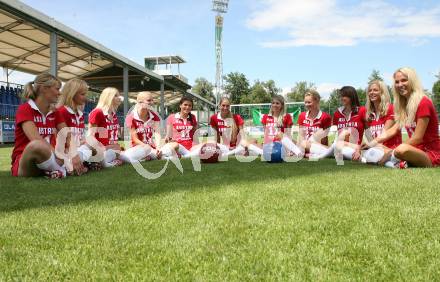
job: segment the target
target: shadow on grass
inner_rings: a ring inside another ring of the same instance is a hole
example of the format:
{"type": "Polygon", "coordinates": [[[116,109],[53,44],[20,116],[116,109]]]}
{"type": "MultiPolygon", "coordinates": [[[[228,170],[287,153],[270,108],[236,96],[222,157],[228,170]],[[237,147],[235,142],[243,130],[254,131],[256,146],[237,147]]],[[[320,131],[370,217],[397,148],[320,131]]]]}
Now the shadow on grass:
{"type": "MultiPolygon", "coordinates": [[[[8,212],[28,209],[66,205],[73,205],[86,202],[109,200],[119,200],[180,191],[195,191],[206,189],[220,189],[224,185],[239,185],[248,184],[249,186],[262,185],[267,181],[292,179],[293,184],[297,178],[308,178],[325,175],[330,178],[339,172],[348,173],[375,169],[370,166],[348,162],[343,166],[337,166],[335,160],[324,160],[317,162],[302,161],[298,163],[269,164],[259,161],[248,163],[241,163],[232,159],[227,162],[202,165],[202,172],[195,172],[189,160],[182,161],[184,171],[182,175],[170,161],[166,174],[155,180],[149,180],[138,175],[134,168],[129,165],[97,172],[93,172],[81,177],[71,177],[61,180],[48,180],[41,178],[17,178],[10,176],[10,172],[0,171],[1,184],[0,193],[0,212],[8,212]]],[[[153,172],[157,172],[164,166],[165,162],[161,161],[145,163],[144,167],[153,172]]]]}

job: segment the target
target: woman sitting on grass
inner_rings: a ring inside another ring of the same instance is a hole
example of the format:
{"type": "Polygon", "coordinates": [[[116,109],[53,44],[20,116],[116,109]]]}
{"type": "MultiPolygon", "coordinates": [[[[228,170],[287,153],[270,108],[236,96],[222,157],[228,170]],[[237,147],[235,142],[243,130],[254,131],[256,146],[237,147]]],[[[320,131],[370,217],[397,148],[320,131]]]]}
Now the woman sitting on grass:
{"type": "Polygon", "coordinates": [[[290,152],[298,156],[302,156],[303,153],[299,147],[294,144],[291,138],[293,132],[291,131],[293,123],[292,116],[286,112],[284,97],[280,95],[273,96],[269,114],[263,115],[261,122],[264,127],[264,138],[263,149],[260,153],[262,154],[265,149],[265,147],[268,148],[273,145],[272,143],[276,142],[280,142],[286,152],[290,152]]]}
{"type": "Polygon", "coordinates": [[[317,158],[329,157],[329,156],[334,155],[335,151],[341,153],[344,159],[359,161],[361,160],[361,146],[363,139],[364,131],[366,127],[366,111],[365,107],[361,106],[359,100],[357,92],[355,88],[351,86],[344,86],[339,91],[341,101],[341,105],[333,115],[333,123],[337,128],[338,133],[337,138],[329,148],[321,147],[322,152],[317,158]]]}
{"type": "Polygon", "coordinates": [[[248,145],[242,138],[240,141],[240,133],[243,133],[243,126],[244,122],[242,118],[239,114],[233,114],[230,109],[231,104],[229,98],[223,97],[220,101],[219,107],[220,111],[211,116],[210,121],[210,125],[216,132],[216,140],[221,151],[223,156],[226,156],[243,153],[247,147],[252,147],[255,145],[248,145]]]}
{"type": "Polygon", "coordinates": [[[426,95],[420,81],[414,69],[405,67],[397,70],[393,75],[394,81],[393,91],[394,101],[395,118],[396,124],[385,132],[387,133],[375,139],[369,146],[371,147],[386,140],[390,136],[394,136],[400,132],[402,127],[406,128],[409,138],[404,142],[393,150],[389,149],[385,149],[385,155],[380,163],[388,161],[394,164],[395,167],[401,168],[405,168],[409,165],[419,167],[431,167],[440,165],[440,142],[438,130],[438,115],[432,102],[426,95]]]}
{"type": "Polygon", "coordinates": [[[24,97],[27,102],[19,106],[16,113],[15,130],[15,145],[12,154],[12,166],[11,171],[13,176],[34,176],[45,175],[49,178],[64,178],[66,175],[66,170],[62,165],[62,161],[55,157],[54,150],[56,139],[57,127],[55,115],[53,106],[57,101],[60,94],[61,81],[49,74],[44,73],[37,76],[33,81],[26,84],[24,88],[24,97]]]}
{"type": "Polygon", "coordinates": [[[196,118],[191,112],[193,105],[193,100],[189,97],[182,97],[179,103],[180,111],[179,113],[171,114],[167,119],[165,143],[168,143],[164,145],[161,150],[164,157],[168,158],[177,157],[176,152],[182,157],[187,158],[198,153],[198,149],[191,154],[193,146],[193,138],[198,126],[196,118]]]}
{"type": "Polygon", "coordinates": [[[121,159],[125,162],[130,163],[147,160],[155,160],[161,158],[161,152],[158,148],[160,140],[160,117],[152,110],[152,106],[154,106],[154,100],[152,96],[149,92],[140,92],[137,97],[137,102],[132,112],[127,115],[126,120],[126,126],[129,128],[130,132],[131,147],[121,154],[121,159]]]}
{"type": "Polygon", "coordinates": [[[89,132],[92,131],[96,139],[100,143],[99,147],[105,152],[101,164],[104,167],[112,167],[122,165],[122,160],[119,159],[121,148],[118,142],[119,122],[116,113],[117,109],[122,101],[119,91],[115,88],[109,87],[103,90],[100,96],[96,107],[89,115],[89,132]]]}
{"type": "Polygon", "coordinates": [[[327,113],[320,110],[320,96],[318,92],[314,90],[308,90],[305,95],[304,100],[304,104],[307,111],[300,114],[298,119],[300,143],[310,157],[322,153],[322,146],[320,145],[328,146],[328,135],[332,120],[331,116],[327,113]]]}
{"type": "Polygon", "coordinates": [[[56,112],[57,124],[57,128],[59,132],[63,130],[66,126],[70,129],[66,139],[65,149],[67,152],[65,162],[66,167],[69,172],[77,175],[81,175],[87,172],[88,170],[84,163],[87,162],[92,155],[92,151],[85,141],[85,130],[84,115],[82,111],[87,101],[87,96],[88,86],[86,82],[80,79],[75,78],[68,81],[63,87],[61,91],[61,95],[58,103],[56,112]],[[75,149],[77,153],[73,156],[69,156],[75,149]],[[72,144],[75,148],[71,148],[72,144]]]}
{"type": "MultiPolygon", "coordinates": [[[[382,135],[395,124],[394,117],[394,109],[387,86],[383,81],[376,80],[369,83],[367,90],[366,114],[367,118],[367,129],[365,133],[367,140],[370,141],[377,138],[382,135]]],[[[364,154],[364,160],[368,163],[378,163],[382,158],[384,154],[384,148],[394,149],[402,143],[402,138],[400,130],[398,133],[393,136],[389,136],[388,138],[382,138],[381,143],[379,143],[374,147],[367,150],[364,154]]],[[[368,148],[368,145],[364,144],[363,148],[368,148]]]]}

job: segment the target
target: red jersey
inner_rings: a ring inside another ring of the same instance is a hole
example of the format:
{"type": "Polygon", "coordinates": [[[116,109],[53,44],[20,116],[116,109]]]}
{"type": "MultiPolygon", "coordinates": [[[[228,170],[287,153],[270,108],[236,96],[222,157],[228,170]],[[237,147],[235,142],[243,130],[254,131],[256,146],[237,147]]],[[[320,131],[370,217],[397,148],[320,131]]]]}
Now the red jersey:
{"type": "Polygon", "coordinates": [[[272,115],[268,114],[263,115],[261,122],[265,127],[264,140],[264,144],[282,140],[276,136],[280,133],[284,133],[286,128],[291,128],[293,124],[292,116],[290,114],[286,113],[283,118],[282,125],[282,126],[278,125],[276,120],[272,115]]]}
{"type": "Polygon", "coordinates": [[[12,164],[14,164],[16,158],[20,156],[23,152],[25,148],[30,142],[30,141],[24,132],[22,126],[23,123],[27,121],[32,121],[36,126],[41,137],[45,139],[54,149],[55,146],[57,129],[56,131],[57,122],[56,124],[55,114],[53,111],[49,111],[46,115],[42,114],[33,100],[29,100],[28,102],[23,104],[19,106],[16,113],[15,130],[15,145],[12,154],[12,164]]]}
{"type": "Polygon", "coordinates": [[[340,107],[334,114],[333,119],[333,125],[337,126],[338,132],[343,129],[356,129],[358,133],[359,138],[357,144],[359,145],[362,143],[365,126],[366,120],[366,108],[362,106],[357,108],[357,113],[353,113],[353,111],[346,117],[343,112],[344,108],[340,107]]]}
{"type": "Polygon", "coordinates": [[[169,116],[167,120],[167,125],[172,127],[172,139],[182,145],[187,149],[190,150],[192,146],[194,134],[197,128],[197,121],[194,115],[190,115],[184,119],[180,117],[180,113],[176,113],[169,116]]]}
{"type": "Polygon", "coordinates": [[[64,122],[70,129],[72,137],[76,144],[79,145],[84,141],[85,131],[85,125],[83,112],[79,110],[75,114],[74,110],[67,106],[62,106],[57,109],[55,113],[58,124],[64,122]]]}
{"type": "Polygon", "coordinates": [[[322,129],[324,130],[332,126],[331,116],[325,112],[319,111],[318,115],[313,119],[309,119],[309,113],[308,111],[306,112],[302,112],[299,116],[298,120],[298,124],[300,128],[300,130],[304,130],[305,134],[306,140],[309,140],[318,130],[322,129]]]}
{"type": "MultiPolygon", "coordinates": [[[[376,113],[371,113],[370,117],[367,120],[367,126],[369,131],[371,132],[372,138],[376,138],[382,134],[385,126],[385,123],[389,120],[394,120],[394,109],[393,104],[389,104],[387,112],[385,116],[376,116],[376,113]]],[[[397,134],[388,140],[383,143],[386,147],[393,149],[402,143],[402,137],[400,129],[397,134]]]]}
{"type": "MultiPolygon", "coordinates": [[[[155,113],[149,110],[147,121],[143,121],[140,117],[136,109],[130,113],[126,118],[126,123],[127,127],[136,130],[137,138],[144,143],[149,145],[153,148],[157,148],[153,141],[153,135],[154,131],[158,128],[158,124],[160,120],[159,116],[155,113]]],[[[131,146],[137,146],[132,139],[131,146]]]]}
{"type": "Polygon", "coordinates": [[[418,119],[427,117],[429,120],[428,125],[424,134],[423,138],[423,142],[417,146],[419,148],[425,151],[435,151],[440,152],[440,144],[438,122],[438,118],[437,113],[432,102],[427,96],[423,97],[418,106],[415,118],[415,121],[411,125],[406,127],[409,137],[411,138],[415,131],[417,124],[418,119]]]}
{"type": "Polygon", "coordinates": [[[97,126],[103,128],[107,129],[107,137],[100,138],[98,133],[95,134],[95,138],[105,146],[119,143],[118,142],[118,138],[119,124],[118,119],[116,113],[104,113],[101,109],[95,108],[89,115],[89,123],[97,126]]]}
{"type": "MultiPolygon", "coordinates": [[[[223,132],[233,127],[227,123],[225,120],[221,118],[221,114],[219,113],[211,116],[210,120],[210,124],[216,131],[218,135],[223,137],[223,140],[227,143],[229,143],[229,147],[232,148],[236,146],[236,141],[234,142],[230,142],[230,140],[225,140],[226,136],[223,136],[223,132]]],[[[239,127],[243,125],[244,124],[244,120],[242,118],[239,114],[233,114],[233,119],[237,127],[239,127]]]]}

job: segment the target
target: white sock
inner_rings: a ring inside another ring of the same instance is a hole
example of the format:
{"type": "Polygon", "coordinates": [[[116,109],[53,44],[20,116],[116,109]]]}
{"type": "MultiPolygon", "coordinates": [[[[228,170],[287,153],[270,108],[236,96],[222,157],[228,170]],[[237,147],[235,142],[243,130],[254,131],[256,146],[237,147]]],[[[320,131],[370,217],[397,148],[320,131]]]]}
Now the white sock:
{"type": "Polygon", "coordinates": [[[104,162],[110,163],[114,161],[117,157],[116,152],[114,151],[115,150],[109,149],[104,152],[104,162]]]}
{"type": "Polygon", "coordinates": [[[161,149],[162,154],[163,158],[170,158],[174,156],[176,156],[177,158],[177,156],[174,150],[167,144],[165,144],[161,149]]]}
{"type": "Polygon", "coordinates": [[[364,153],[365,163],[377,163],[380,161],[381,161],[385,154],[383,149],[381,148],[375,147],[369,149],[364,153]]]}
{"type": "Polygon", "coordinates": [[[55,156],[53,152],[51,152],[51,155],[48,160],[45,161],[36,165],[40,170],[47,171],[55,171],[57,170],[62,171],[64,176],[66,175],[66,169],[58,164],[56,161],[55,156]]]}
{"type": "Polygon", "coordinates": [[[384,166],[390,168],[397,168],[396,165],[397,164],[391,161],[386,161],[388,162],[385,162],[384,166]]]}
{"type": "Polygon", "coordinates": [[[115,151],[111,149],[109,149],[104,152],[104,160],[101,162],[103,167],[107,168],[109,167],[113,167],[116,165],[112,162],[117,159],[117,156],[115,151]]]}
{"type": "Polygon", "coordinates": [[[80,158],[82,162],[86,162],[92,155],[92,150],[86,145],[81,145],[78,149],[77,151],[80,158]]]}
{"type": "Polygon", "coordinates": [[[241,146],[243,145],[238,145],[235,149],[231,150],[228,152],[228,156],[231,155],[238,155],[242,154],[245,150],[245,147],[241,146]]]}
{"type": "Polygon", "coordinates": [[[218,143],[217,145],[220,149],[222,156],[228,156],[232,150],[229,150],[229,147],[223,144],[218,143]]]}
{"type": "MultiPolygon", "coordinates": [[[[189,158],[199,156],[200,154],[201,147],[197,148],[194,148],[190,151],[188,151],[185,147],[186,152],[185,154],[181,154],[182,156],[182,158],[189,158]]],[[[180,151],[179,152],[180,154],[180,151]]]]}
{"type": "Polygon", "coordinates": [[[182,145],[180,143],[177,151],[178,151],[178,152],[181,156],[185,156],[191,152],[182,145]]]}
{"type": "Polygon", "coordinates": [[[329,148],[321,144],[316,143],[312,143],[309,152],[310,150],[310,154],[317,156],[324,155],[328,152],[329,148]]]}
{"type": "Polygon", "coordinates": [[[344,146],[341,151],[342,151],[342,155],[343,155],[345,159],[352,160],[353,156],[354,152],[355,154],[355,149],[352,148],[347,146],[344,146]]]}
{"type": "Polygon", "coordinates": [[[393,150],[389,161],[393,162],[394,163],[399,163],[401,160],[395,157],[394,152],[394,150],[393,150]]]}
{"type": "Polygon", "coordinates": [[[263,155],[263,149],[262,149],[257,146],[253,144],[252,144],[248,145],[248,147],[249,153],[253,153],[255,155],[263,155]]]}
{"type": "Polygon", "coordinates": [[[150,154],[152,150],[149,150],[143,146],[135,146],[121,153],[120,157],[123,161],[127,163],[131,163],[141,161],[145,159],[150,154]]]}
{"type": "Polygon", "coordinates": [[[328,148],[323,145],[313,143],[311,146],[310,151],[315,157],[316,158],[320,159],[322,158],[326,158],[331,156],[334,154],[334,150],[336,146],[336,143],[334,143],[329,147],[328,148]]]}
{"type": "Polygon", "coordinates": [[[281,141],[282,145],[290,151],[299,156],[299,155],[303,155],[303,153],[301,149],[296,145],[293,142],[293,141],[286,137],[283,137],[281,141]]]}

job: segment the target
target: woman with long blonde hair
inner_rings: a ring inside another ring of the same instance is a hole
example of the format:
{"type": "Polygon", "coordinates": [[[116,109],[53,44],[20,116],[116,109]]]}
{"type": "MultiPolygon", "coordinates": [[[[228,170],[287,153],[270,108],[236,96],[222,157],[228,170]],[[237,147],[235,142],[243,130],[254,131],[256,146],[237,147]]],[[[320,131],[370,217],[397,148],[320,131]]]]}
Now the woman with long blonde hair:
{"type": "Polygon", "coordinates": [[[386,151],[382,162],[386,161],[391,154],[389,161],[399,168],[404,168],[408,166],[427,167],[440,166],[440,144],[437,112],[431,100],[426,96],[421,83],[414,69],[406,67],[397,70],[393,76],[394,80],[393,93],[394,99],[395,125],[386,131],[386,137],[379,137],[374,140],[374,143],[381,142],[384,138],[398,134],[402,127],[406,128],[409,138],[393,150],[386,151]]]}
{"type": "Polygon", "coordinates": [[[132,146],[121,154],[121,159],[125,162],[130,163],[148,160],[161,159],[161,153],[159,149],[160,141],[160,118],[158,114],[154,112],[152,108],[154,105],[154,99],[150,92],[140,92],[137,96],[137,102],[132,112],[127,115],[125,124],[130,131],[130,145],[132,146]]]}
{"type": "MultiPolygon", "coordinates": [[[[387,86],[383,81],[375,80],[370,82],[367,89],[366,114],[367,119],[365,135],[366,134],[367,142],[382,136],[381,143],[377,143],[375,147],[368,149],[364,154],[364,161],[370,163],[376,163],[380,161],[384,154],[384,148],[394,149],[395,148],[402,143],[402,138],[400,130],[396,135],[385,137],[386,132],[395,124],[394,117],[394,109],[387,86]]],[[[363,148],[368,148],[368,142],[363,145],[363,148]]]]}
{"type": "Polygon", "coordinates": [[[43,73],[35,77],[33,81],[26,84],[24,88],[24,98],[28,101],[18,107],[15,123],[15,145],[12,154],[12,164],[11,171],[13,176],[22,176],[27,177],[45,174],[48,178],[62,178],[66,176],[66,169],[61,165],[62,161],[56,158],[54,151],[57,131],[57,122],[54,111],[53,106],[57,101],[60,94],[61,81],[53,75],[47,73],[43,73]]]}
{"type": "Polygon", "coordinates": [[[272,99],[270,110],[268,114],[263,115],[261,122],[264,127],[264,135],[263,152],[265,152],[266,148],[271,148],[275,142],[280,142],[284,148],[285,152],[289,151],[298,156],[304,156],[303,152],[292,140],[292,130],[293,120],[291,115],[287,113],[285,105],[285,101],[283,96],[279,95],[274,95],[272,99]]]}
{"type": "Polygon", "coordinates": [[[96,107],[89,115],[89,131],[92,130],[96,140],[104,147],[104,158],[101,163],[105,167],[110,167],[122,165],[122,161],[119,158],[121,148],[118,142],[119,126],[119,122],[116,113],[118,108],[122,101],[122,97],[117,89],[112,87],[107,87],[102,92],[100,96],[96,107]]]}
{"type": "Polygon", "coordinates": [[[59,121],[57,128],[60,132],[66,127],[70,130],[67,134],[65,149],[68,153],[67,154],[68,160],[66,164],[68,171],[80,176],[88,170],[84,164],[92,155],[92,151],[85,141],[85,128],[84,115],[82,111],[87,100],[87,96],[88,86],[86,82],[78,78],[74,78],[65,83],[61,91],[61,95],[57,105],[56,116],[59,121]],[[78,152],[74,156],[70,156],[70,152],[74,152],[78,152]],[[76,146],[73,149],[70,145],[76,146]]]}

